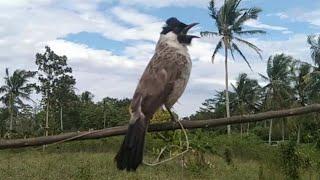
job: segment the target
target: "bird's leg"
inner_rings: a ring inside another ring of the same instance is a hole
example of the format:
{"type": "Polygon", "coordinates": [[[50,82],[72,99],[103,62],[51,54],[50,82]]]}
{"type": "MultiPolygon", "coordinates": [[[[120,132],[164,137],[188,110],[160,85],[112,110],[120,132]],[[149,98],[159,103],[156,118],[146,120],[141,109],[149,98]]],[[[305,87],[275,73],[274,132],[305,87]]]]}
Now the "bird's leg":
{"type": "Polygon", "coordinates": [[[172,112],[170,107],[169,109],[166,105],[165,107],[166,109],[169,113],[171,118],[171,122],[177,122],[177,120],[173,113],[172,112]]]}

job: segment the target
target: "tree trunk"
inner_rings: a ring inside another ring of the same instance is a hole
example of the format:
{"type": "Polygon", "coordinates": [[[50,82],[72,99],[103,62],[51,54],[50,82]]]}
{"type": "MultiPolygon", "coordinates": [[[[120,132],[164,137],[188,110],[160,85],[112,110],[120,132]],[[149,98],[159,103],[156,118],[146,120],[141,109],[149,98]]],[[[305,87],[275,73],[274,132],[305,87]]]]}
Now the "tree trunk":
{"type": "Polygon", "coordinates": [[[61,104],[60,109],[60,126],[62,133],[64,129],[63,124],[63,108],[61,104]]]}
{"type": "Polygon", "coordinates": [[[9,107],[10,121],[10,127],[9,125],[10,135],[12,133],[13,129],[13,112],[14,114],[13,109],[13,95],[14,94],[10,93],[9,102],[9,107]]]}
{"type": "Polygon", "coordinates": [[[281,120],[281,124],[282,138],[283,143],[285,139],[285,134],[284,123],[285,125],[284,119],[281,120]]]}
{"type": "MultiPolygon", "coordinates": [[[[224,126],[228,124],[235,124],[261,121],[269,119],[286,117],[304,114],[316,112],[320,112],[320,104],[316,104],[308,106],[299,108],[287,109],[289,110],[272,111],[251,115],[238,116],[234,116],[230,118],[224,118],[204,120],[200,120],[194,121],[186,120],[180,121],[184,127],[184,128],[189,129],[202,128],[217,127],[224,126]]],[[[0,149],[13,148],[17,148],[31,146],[37,146],[41,145],[74,140],[95,139],[113,136],[124,135],[127,130],[127,126],[119,126],[121,127],[116,127],[99,130],[95,131],[79,132],[66,133],[54,136],[33,138],[26,139],[4,140],[0,140],[0,149]]],[[[153,132],[173,130],[180,129],[179,123],[166,122],[168,123],[150,124],[148,130],[149,132],[153,132]]]]}
{"type": "MultiPolygon", "coordinates": [[[[228,75],[228,51],[226,43],[226,40],[225,43],[225,71],[225,91],[226,95],[225,93],[226,99],[226,110],[227,118],[231,117],[230,116],[229,99],[228,84],[229,86],[228,75]]],[[[229,136],[231,133],[231,125],[227,125],[227,132],[229,136]]]]}
{"type": "Polygon", "coordinates": [[[104,125],[104,128],[106,128],[106,110],[104,110],[104,118],[103,116],[104,120],[104,124],[103,122],[104,125]]]}
{"type": "Polygon", "coordinates": [[[272,125],[273,121],[274,120],[270,119],[269,132],[269,142],[268,140],[269,144],[270,146],[272,142],[271,143],[272,139],[272,125]]]}
{"type": "Polygon", "coordinates": [[[47,93],[47,102],[46,113],[46,117],[45,132],[45,136],[48,136],[49,124],[49,109],[50,103],[49,102],[48,91],[47,93]]]}
{"type": "Polygon", "coordinates": [[[300,144],[301,132],[301,125],[299,121],[298,123],[298,127],[297,140],[297,144],[300,144]]]}
{"type": "Polygon", "coordinates": [[[247,123],[247,135],[249,135],[250,123],[247,123]]]}

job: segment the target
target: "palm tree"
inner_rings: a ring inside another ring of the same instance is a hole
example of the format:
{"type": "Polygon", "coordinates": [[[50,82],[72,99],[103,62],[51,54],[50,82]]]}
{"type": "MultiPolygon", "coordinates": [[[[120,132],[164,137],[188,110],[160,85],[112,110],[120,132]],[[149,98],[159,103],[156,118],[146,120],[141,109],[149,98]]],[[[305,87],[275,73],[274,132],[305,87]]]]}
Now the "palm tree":
{"type": "Polygon", "coordinates": [[[311,57],[315,65],[315,66],[312,67],[312,72],[308,74],[305,78],[307,82],[308,86],[308,87],[311,91],[310,94],[312,101],[318,103],[320,98],[320,95],[318,90],[320,87],[320,35],[316,36],[317,35],[309,35],[307,39],[307,41],[310,46],[311,53],[311,57]]]}
{"type": "Polygon", "coordinates": [[[311,55],[312,59],[317,67],[319,68],[320,66],[320,34],[318,37],[315,35],[309,35],[307,39],[308,44],[310,45],[311,55]]]}
{"type": "MultiPolygon", "coordinates": [[[[280,108],[288,106],[293,99],[293,91],[290,85],[291,85],[293,72],[293,59],[291,56],[287,56],[283,54],[279,54],[269,58],[267,64],[267,76],[260,74],[260,75],[267,84],[263,88],[264,94],[265,92],[264,103],[265,109],[268,110],[280,109],[280,108]]],[[[269,129],[269,142],[271,145],[272,129],[272,120],[271,118],[269,129]]],[[[284,121],[282,121],[282,137],[284,140],[284,121]]]]}
{"type": "Polygon", "coordinates": [[[4,94],[0,97],[0,100],[7,106],[10,116],[10,130],[12,133],[13,127],[13,120],[14,112],[17,112],[19,108],[25,106],[23,100],[31,100],[30,97],[31,92],[34,90],[36,84],[28,83],[30,78],[34,77],[36,73],[34,72],[22,70],[15,70],[13,74],[11,75],[9,74],[9,70],[7,67],[5,71],[6,75],[4,79],[5,81],[5,85],[1,86],[0,89],[0,94],[4,94]]]}
{"type": "MultiPolygon", "coordinates": [[[[299,64],[296,68],[295,79],[295,89],[298,101],[297,101],[300,106],[306,106],[308,103],[309,105],[310,91],[310,81],[308,80],[312,71],[312,67],[310,64],[306,63],[301,63],[303,64],[299,64]]],[[[299,121],[297,121],[298,125],[297,141],[298,145],[300,143],[301,127],[304,124],[299,121]]]]}
{"type": "MultiPolygon", "coordinates": [[[[254,8],[240,8],[239,5],[242,0],[226,0],[223,6],[218,10],[216,7],[215,0],[210,0],[209,7],[210,15],[214,20],[218,30],[218,32],[213,32],[209,31],[201,32],[201,36],[218,36],[219,40],[213,53],[212,58],[213,63],[215,56],[220,49],[224,46],[225,62],[225,79],[226,111],[227,117],[230,117],[229,99],[228,86],[228,57],[229,51],[234,59],[234,51],[238,53],[242,57],[251,70],[251,67],[247,59],[243,53],[239,48],[238,43],[245,45],[249,47],[255,51],[261,59],[261,51],[258,47],[251,43],[239,37],[242,35],[246,35],[261,34],[266,32],[259,30],[243,30],[244,23],[250,20],[254,20],[258,18],[258,14],[262,11],[260,8],[252,7],[254,8]]],[[[230,124],[228,127],[228,134],[230,134],[231,130],[230,124]]]]}
{"type": "MultiPolygon", "coordinates": [[[[240,115],[253,113],[259,110],[259,106],[261,105],[261,88],[257,80],[251,79],[247,77],[249,76],[245,73],[241,73],[238,77],[237,80],[236,85],[232,85],[234,91],[236,96],[234,104],[235,104],[236,110],[235,110],[237,114],[241,114],[240,115]]],[[[250,124],[248,122],[247,127],[247,135],[249,132],[249,126],[250,124]]],[[[242,135],[243,128],[241,123],[241,134],[242,135]]]]}

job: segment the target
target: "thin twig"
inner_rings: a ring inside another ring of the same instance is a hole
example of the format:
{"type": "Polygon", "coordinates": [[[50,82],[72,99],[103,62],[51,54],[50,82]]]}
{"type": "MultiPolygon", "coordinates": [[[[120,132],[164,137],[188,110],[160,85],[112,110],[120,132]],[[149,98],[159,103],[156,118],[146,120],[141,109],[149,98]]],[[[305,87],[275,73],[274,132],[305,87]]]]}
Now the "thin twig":
{"type": "MultiPolygon", "coordinates": [[[[159,162],[150,163],[143,161],[143,164],[150,166],[154,166],[159,165],[172,160],[178,157],[183,155],[189,151],[190,147],[188,136],[186,130],[180,121],[177,121],[179,124],[185,136],[186,142],[187,145],[186,150],[185,150],[182,152],[174,156],[159,162]]],[[[160,157],[164,150],[162,150],[158,156],[157,161],[159,157],[160,157]]],[[[166,146],[162,149],[166,149],[168,147],[166,146]]]]}

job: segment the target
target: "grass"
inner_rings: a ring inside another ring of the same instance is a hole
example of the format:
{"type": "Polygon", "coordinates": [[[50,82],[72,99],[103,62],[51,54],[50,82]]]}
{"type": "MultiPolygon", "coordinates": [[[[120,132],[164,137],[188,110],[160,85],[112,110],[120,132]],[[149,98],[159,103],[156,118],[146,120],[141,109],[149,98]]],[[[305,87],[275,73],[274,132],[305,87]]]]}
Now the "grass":
{"type": "MultiPolygon", "coordinates": [[[[0,179],[37,179],[41,180],[46,179],[139,179],[150,179],[154,180],[161,179],[171,179],[175,180],[184,179],[231,179],[235,180],[250,179],[286,179],[277,166],[274,166],[266,160],[273,157],[265,157],[257,156],[255,151],[263,147],[252,148],[252,146],[247,146],[247,154],[244,149],[246,145],[241,144],[233,145],[231,142],[223,143],[228,145],[232,153],[232,161],[229,165],[222,155],[208,153],[200,154],[194,150],[190,151],[183,159],[187,166],[182,166],[182,158],[177,159],[161,165],[153,167],[143,165],[139,167],[136,173],[128,173],[124,171],[118,171],[115,167],[113,159],[122,139],[118,137],[105,139],[75,142],[71,142],[59,145],[52,145],[47,147],[45,151],[40,148],[27,148],[15,150],[4,150],[0,151],[0,179]]],[[[320,179],[316,172],[312,170],[303,172],[302,179],[320,179]]],[[[270,149],[266,149],[264,153],[276,156],[270,149]]],[[[149,152],[145,159],[152,159],[153,157],[149,152]]],[[[219,141],[215,141],[215,146],[219,145],[219,141]]],[[[307,155],[309,151],[300,151],[307,155]]],[[[312,151],[314,157],[318,156],[312,151]]]]}

